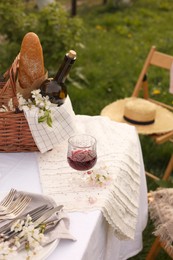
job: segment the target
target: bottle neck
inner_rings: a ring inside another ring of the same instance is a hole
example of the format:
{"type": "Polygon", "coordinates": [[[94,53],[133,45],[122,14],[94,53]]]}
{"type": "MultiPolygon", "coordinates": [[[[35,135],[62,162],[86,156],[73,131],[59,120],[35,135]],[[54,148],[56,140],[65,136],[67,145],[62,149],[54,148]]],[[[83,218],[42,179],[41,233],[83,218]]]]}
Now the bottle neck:
{"type": "Polygon", "coordinates": [[[67,76],[70,70],[72,65],[75,61],[76,58],[70,58],[67,53],[64,58],[63,62],[60,67],[55,77],[54,76],[54,80],[58,83],[64,83],[67,76]]]}

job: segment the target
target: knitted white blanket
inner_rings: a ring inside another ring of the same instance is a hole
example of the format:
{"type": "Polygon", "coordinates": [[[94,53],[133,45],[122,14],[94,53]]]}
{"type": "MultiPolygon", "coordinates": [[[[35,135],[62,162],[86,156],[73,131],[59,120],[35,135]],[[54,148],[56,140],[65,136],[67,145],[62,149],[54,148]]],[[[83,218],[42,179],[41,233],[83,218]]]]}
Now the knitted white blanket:
{"type": "Polygon", "coordinates": [[[80,176],[75,170],[71,169],[67,162],[67,141],[57,146],[57,148],[44,154],[38,154],[38,158],[41,184],[42,184],[43,193],[50,196],[55,200],[57,204],[64,204],[64,210],[68,212],[75,211],[86,211],[100,209],[110,225],[113,227],[115,234],[119,239],[134,239],[139,203],[140,169],[140,163],[139,140],[135,128],[126,124],[117,123],[100,116],[75,116],[76,133],[85,133],[93,135],[97,140],[97,151],[98,159],[96,167],[100,167],[103,164],[107,166],[111,179],[110,183],[102,186],[92,185],[83,181],[80,176]]]}

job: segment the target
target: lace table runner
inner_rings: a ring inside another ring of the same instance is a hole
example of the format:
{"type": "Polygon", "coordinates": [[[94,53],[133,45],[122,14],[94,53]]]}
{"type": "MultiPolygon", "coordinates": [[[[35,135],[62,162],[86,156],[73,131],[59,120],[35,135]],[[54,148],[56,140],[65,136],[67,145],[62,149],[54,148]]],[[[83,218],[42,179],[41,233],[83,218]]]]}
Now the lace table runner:
{"type": "Polygon", "coordinates": [[[113,227],[115,235],[120,239],[134,239],[139,203],[140,169],[140,156],[138,136],[134,127],[126,124],[117,123],[112,121],[107,118],[99,116],[75,116],[76,133],[85,133],[93,135],[97,140],[97,149],[98,159],[96,167],[98,168],[103,165],[107,166],[111,179],[110,183],[102,186],[92,185],[87,182],[83,181],[79,174],[68,165],[66,157],[67,153],[67,141],[57,146],[57,148],[44,154],[38,154],[38,158],[41,184],[42,184],[43,193],[50,196],[55,200],[57,204],[64,204],[64,210],[68,212],[77,211],[86,211],[98,209],[102,211],[109,224],[113,227]]]}

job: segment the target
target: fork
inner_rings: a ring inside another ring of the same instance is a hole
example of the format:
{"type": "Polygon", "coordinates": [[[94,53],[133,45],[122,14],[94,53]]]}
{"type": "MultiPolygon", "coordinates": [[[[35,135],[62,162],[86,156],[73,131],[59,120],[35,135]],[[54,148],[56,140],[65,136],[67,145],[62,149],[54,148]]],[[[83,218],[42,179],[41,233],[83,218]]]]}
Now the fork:
{"type": "Polygon", "coordinates": [[[17,191],[16,190],[12,188],[9,192],[0,203],[0,211],[3,211],[7,209],[8,207],[12,202],[13,201],[17,191]]]}
{"type": "Polygon", "coordinates": [[[12,211],[19,207],[20,203],[22,203],[23,199],[25,199],[26,195],[20,194],[19,195],[19,196],[9,204],[9,206],[1,212],[0,211],[0,216],[6,215],[12,212],[14,212],[12,211]]]}
{"type": "Polygon", "coordinates": [[[0,228],[0,242],[4,240],[5,238],[5,240],[9,239],[8,240],[15,235],[19,231],[11,231],[11,227],[15,222],[15,221],[20,219],[21,220],[26,220],[27,215],[29,214],[31,217],[33,222],[34,221],[35,221],[44,214],[44,213],[53,208],[52,206],[49,206],[45,204],[41,206],[30,211],[23,215],[18,218],[15,218],[15,220],[11,220],[10,223],[7,224],[0,228]]]}
{"type": "Polygon", "coordinates": [[[6,220],[13,219],[19,216],[28,205],[30,203],[31,199],[29,196],[23,195],[19,195],[19,196],[10,206],[10,210],[9,208],[0,215],[0,220],[6,220]]]}

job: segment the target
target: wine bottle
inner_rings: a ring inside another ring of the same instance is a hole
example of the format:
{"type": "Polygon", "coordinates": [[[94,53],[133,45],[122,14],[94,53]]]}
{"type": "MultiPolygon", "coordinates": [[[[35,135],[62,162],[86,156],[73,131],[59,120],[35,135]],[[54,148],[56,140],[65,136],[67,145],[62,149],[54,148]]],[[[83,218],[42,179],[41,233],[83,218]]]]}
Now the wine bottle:
{"type": "Polygon", "coordinates": [[[65,56],[63,61],[57,73],[54,78],[49,78],[44,81],[41,85],[40,87],[42,96],[49,96],[49,98],[50,102],[58,105],[59,106],[63,104],[67,95],[67,89],[65,83],[66,78],[69,73],[70,70],[73,63],[75,62],[76,58],[76,53],[74,50],[70,50],[65,56]]]}

